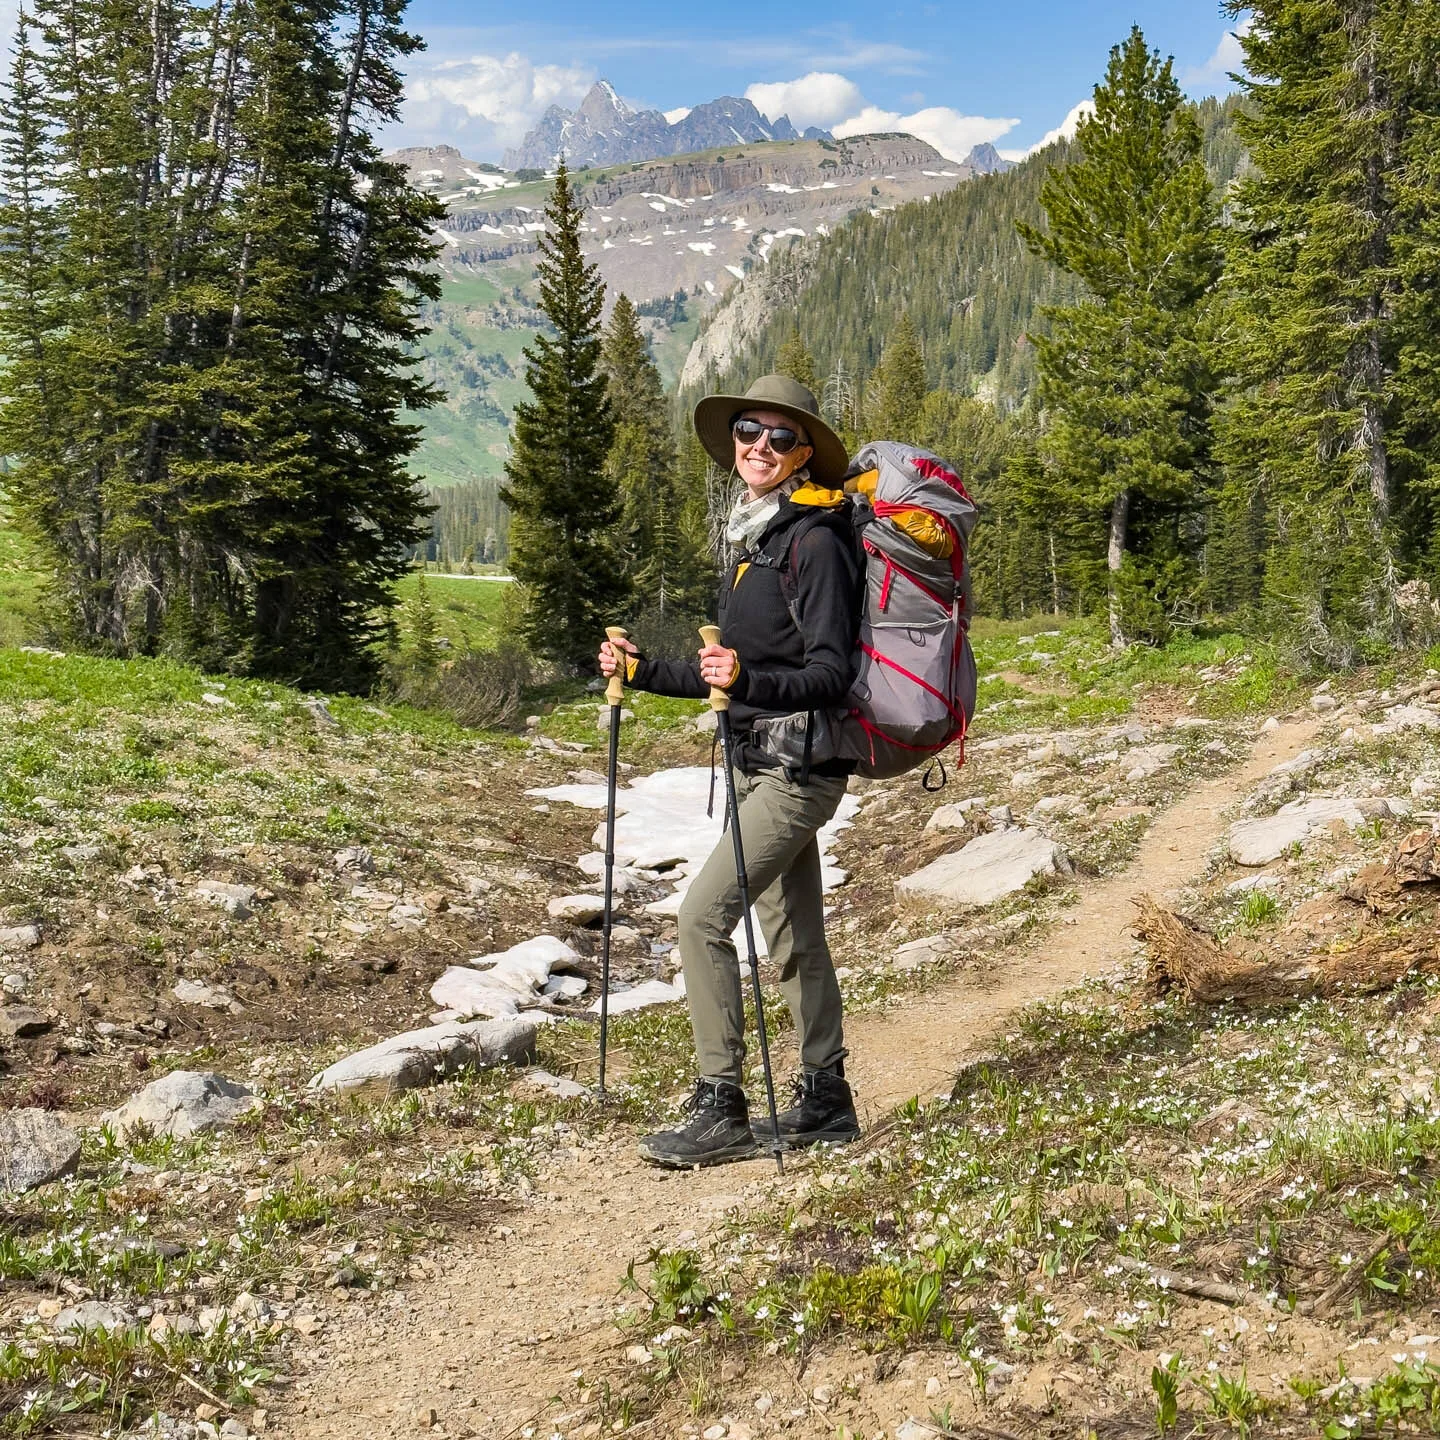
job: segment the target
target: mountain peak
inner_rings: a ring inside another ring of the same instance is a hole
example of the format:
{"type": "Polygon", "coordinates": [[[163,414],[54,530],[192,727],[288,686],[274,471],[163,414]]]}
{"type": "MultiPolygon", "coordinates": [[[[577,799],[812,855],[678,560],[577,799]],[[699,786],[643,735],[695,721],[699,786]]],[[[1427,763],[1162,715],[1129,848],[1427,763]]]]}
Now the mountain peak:
{"type": "MultiPolygon", "coordinates": [[[[574,113],[553,105],[519,145],[504,156],[505,168],[549,168],[561,153],[572,167],[634,163],[708,149],[802,138],[785,115],[770,123],[748,99],[726,95],[687,110],[673,111],[674,123],[657,110],[635,110],[624,101],[606,79],[595,82],[574,113]]],[[[804,138],[830,138],[827,132],[810,129],[804,138]]]]}
{"type": "Polygon", "coordinates": [[[1003,173],[1015,167],[1014,162],[1005,160],[991,143],[986,142],[973,147],[963,162],[978,174],[1003,173]]]}

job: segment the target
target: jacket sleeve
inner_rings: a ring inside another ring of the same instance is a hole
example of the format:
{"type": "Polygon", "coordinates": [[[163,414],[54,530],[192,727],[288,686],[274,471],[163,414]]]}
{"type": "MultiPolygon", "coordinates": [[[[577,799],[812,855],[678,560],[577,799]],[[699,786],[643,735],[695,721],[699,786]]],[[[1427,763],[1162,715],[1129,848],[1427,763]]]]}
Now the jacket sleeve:
{"type": "Polygon", "coordinates": [[[636,689],[674,697],[701,699],[709,697],[710,689],[701,679],[697,660],[640,659],[633,674],[626,683],[636,689]]]}
{"type": "Polygon", "coordinates": [[[805,650],[805,664],[801,670],[755,670],[743,666],[729,692],[732,698],[759,709],[788,712],[837,706],[844,700],[855,677],[855,649],[860,619],[857,560],[852,547],[829,525],[815,525],[800,538],[795,551],[796,603],[805,650]]]}

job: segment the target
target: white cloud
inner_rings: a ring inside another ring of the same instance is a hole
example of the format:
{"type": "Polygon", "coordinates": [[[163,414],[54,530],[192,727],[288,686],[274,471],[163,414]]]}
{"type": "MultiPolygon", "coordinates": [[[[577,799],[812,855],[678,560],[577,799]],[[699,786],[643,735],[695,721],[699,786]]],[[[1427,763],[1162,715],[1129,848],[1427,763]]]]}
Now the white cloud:
{"type": "Polygon", "coordinates": [[[597,78],[589,66],[536,65],[518,51],[503,56],[482,54],[420,66],[409,76],[403,123],[384,137],[388,145],[448,142],[456,144],[474,159],[497,159],[505,147],[517,144],[552,103],[574,108],[597,78]]]}
{"type": "Polygon", "coordinates": [[[816,70],[792,81],[752,84],[744,93],[771,121],[786,113],[799,130],[813,124],[830,130],[838,138],[877,132],[909,133],[928,143],[951,161],[963,161],[974,145],[1000,138],[1018,124],[1017,120],[968,116],[950,107],[934,106],[904,114],[867,103],[858,85],[841,73],[816,70]]]}
{"type": "Polygon", "coordinates": [[[1095,113],[1094,100],[1086,99],[1073,106],[1059,126],[1050,130],[1038,141],[1026,150],[1003,149],[999,152],[1004,159],[1018,162],[1034,154],[1060,139],[1072,139],[1076,134],[1080,120],[1095,113]]]}
{"type": "Polygon", "coordinates": [[[1254,22],[1253,17],[1247,17],[1232,31],[1227,31],[1221,38],[1214,53],[1203,65],[1186,70],[1179,78],[1183,88],[1192,93],[1216,93],[1234,88],[1229,76],[1233,73],[1245,73],[1245,60],[1242,39],[1249,34],[1254,22]]]}
{"type": "Polygon", "coordinates": [[[865,107],[864,97],[855,83],[839,73],[814,71],[792,81],[751,84],[744,95],[772,122],[787,114],[799,131],[813,125],[828,129],[854,115],[865,107]]]}
{"type": "Polygon", "coordinates": [[[1019,120],[970,116],[949,107],[929,107],[907,116],[868,105],[860,114],[834,127],[833,132],[837,138],[880,131],[907,133],[931,145],[949,160],[962,163],[975,145],[999,139],[1017,125],[1019,120]]]}

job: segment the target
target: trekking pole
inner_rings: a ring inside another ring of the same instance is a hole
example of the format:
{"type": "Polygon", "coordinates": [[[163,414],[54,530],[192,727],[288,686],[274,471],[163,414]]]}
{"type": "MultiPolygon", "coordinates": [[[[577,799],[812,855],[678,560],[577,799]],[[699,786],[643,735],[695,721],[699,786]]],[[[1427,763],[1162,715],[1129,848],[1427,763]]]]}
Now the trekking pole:
{"type": "Polygon", "coordinates": [[[625,655],[619,643],[628,638],[627,631],[619,627],[607,627],[606,634],[617,656],[617,670],[610,676],[606,689],[606,701],[610,708],[607,786],[606,834],[604,858],[604,904],[603,915],[600,1014],[600,1041],[598,1095],[604,1099],[608,1032],[608,1002],[613,915],[613,886],[619,734],[624,690],[625,655]]]}
{"type": "MultiPolygon", "coordinates": [[[[778,1118],[750,901],[740,827],[738,800],[732,767],[732,734],[728,712],[730,701],[728,694],[720,687],[711,686],[708,702],[715,713],[722,745],[729,823],[732,839],[749,966],[755,1001],[758,1034],[777,1172],[783,1175],[783,1149],[779,1133],[778,1118]]],[[[709,625],[699,628],[702,641],[707,646],[721,644],[721,632],[718,626],[709,625]]]]}

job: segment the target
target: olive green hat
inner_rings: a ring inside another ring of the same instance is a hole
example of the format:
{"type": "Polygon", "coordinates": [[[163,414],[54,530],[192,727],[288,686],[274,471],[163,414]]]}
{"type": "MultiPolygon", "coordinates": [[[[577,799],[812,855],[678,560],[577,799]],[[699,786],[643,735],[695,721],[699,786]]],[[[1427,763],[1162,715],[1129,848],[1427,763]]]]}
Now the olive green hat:
{"type": "Polygon", "coordinates": [[[807,464],[810,476],[818,484],[832,488],[840,486],[850,461],[844,445],[820,416],[818,401],[809,389],[788,376],[771,374],[754,381],[744,396],[712,395],[701,399],[695,407],[693,422],[697,436],[712,459],[726,471],[734,467],[734,446],[730,428],[736,415],[747,410],[773,411],[794,420],[808,434],[813,452],[807,464]]]}

